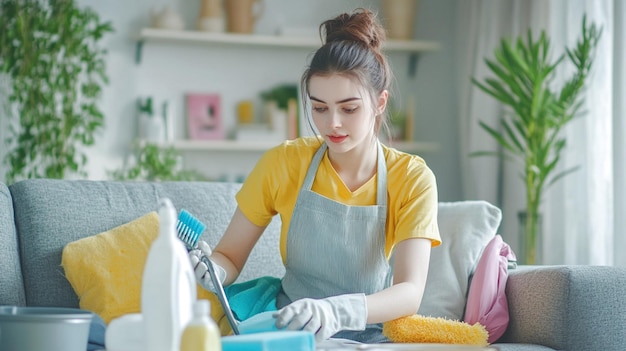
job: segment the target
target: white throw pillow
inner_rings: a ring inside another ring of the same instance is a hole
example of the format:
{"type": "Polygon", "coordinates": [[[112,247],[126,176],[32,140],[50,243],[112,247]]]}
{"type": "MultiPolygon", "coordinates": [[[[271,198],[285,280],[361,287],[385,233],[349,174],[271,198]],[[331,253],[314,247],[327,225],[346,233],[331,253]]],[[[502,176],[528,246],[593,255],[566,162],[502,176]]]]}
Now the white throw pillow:
{"type": "Polygon", "coordinates": [[[491,239],[496,235],[502,217],[500,209],[485,201],[459,201],[461,202],[439,203],[438,212],[438,223],[442,241],[441,245],[432,249],[426,288],[418,314],[426,316],[441,317],[456,320],[462,320],[466,302],[469,279],[473,272],[483,250],[491,239]]]}

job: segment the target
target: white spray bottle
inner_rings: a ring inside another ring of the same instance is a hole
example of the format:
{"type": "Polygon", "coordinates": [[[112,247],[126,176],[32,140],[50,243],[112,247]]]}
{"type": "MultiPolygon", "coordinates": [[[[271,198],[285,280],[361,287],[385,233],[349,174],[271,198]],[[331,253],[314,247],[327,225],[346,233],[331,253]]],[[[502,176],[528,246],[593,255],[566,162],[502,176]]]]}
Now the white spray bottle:
{"type": "Polygon", "coordinates": [[[176,232],[177,217],[175,208],[169,199],[165,198],[160,200],[158,213],[160,224],[159,235],[153,243],[148,254],[142,278],[141,307],[144,324],[146,350],[155,351],[178,351],[183,330],[192,318],[193,305],[197,298],[196,291],[195,279],[189,258],[183,243],[178,238],[176,232]]]}

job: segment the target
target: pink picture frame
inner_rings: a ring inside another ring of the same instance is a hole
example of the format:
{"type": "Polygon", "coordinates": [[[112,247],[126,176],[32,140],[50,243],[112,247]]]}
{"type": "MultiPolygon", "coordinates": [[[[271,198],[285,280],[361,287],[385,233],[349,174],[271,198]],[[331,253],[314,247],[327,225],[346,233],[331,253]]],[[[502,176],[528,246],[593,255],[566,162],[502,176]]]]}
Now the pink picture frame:
{"type": "Polygon", "coordinates": [[[223,123],[222,114],[221,103],[219,94],[203,93],[188,93],[186,98],[188,133],[190,139],[195,140],[221,140],[225,139],[225,131],[223,123]]]}

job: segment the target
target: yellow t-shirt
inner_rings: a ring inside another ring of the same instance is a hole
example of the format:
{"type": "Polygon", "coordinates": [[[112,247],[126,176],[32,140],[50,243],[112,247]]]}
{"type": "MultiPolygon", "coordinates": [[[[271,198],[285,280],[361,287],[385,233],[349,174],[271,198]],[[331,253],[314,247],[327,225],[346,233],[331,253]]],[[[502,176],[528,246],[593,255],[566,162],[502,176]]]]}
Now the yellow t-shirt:
{"type": "MultiPolygon", "coordinates": [[[[313,137],[304,137],[287,141],[267,151],[261,158],[247,178],[236,196],[240,210],[254,225],[267,226],[274,215],[279,214],[282,222],[280,242],[280,253],[285,262],[287,234],[294,207],[310,163],[321,142],[313,137]]],[[[408,238],[427,238],[432,240],[432,246],[441,244],[437,221],[438,196],[435,177],[422,158],[383,146],[387,169],[388,210],[387,214],[385,251],[388,258],[397,243],[408,238]]],[[[326,152],[323,158],[312,186],[312,191],[346,205],[370,206],[376,204],[377,180],[376,175],[354,192],[348,189],[332,166],[326,152]]]]}

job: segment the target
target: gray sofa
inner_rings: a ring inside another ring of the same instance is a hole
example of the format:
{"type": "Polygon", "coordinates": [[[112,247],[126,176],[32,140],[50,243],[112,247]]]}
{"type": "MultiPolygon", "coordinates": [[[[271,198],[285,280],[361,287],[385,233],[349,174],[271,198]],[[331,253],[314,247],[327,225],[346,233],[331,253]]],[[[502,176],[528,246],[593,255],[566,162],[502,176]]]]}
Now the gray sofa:
{"type": "MultiPolygon", "coordinates": [[[[0,184],[0,305],[55,306],[78,307],[78,298],[64,276],[60,265],[62,249],[67,243],[102,232],[131,221],[156,208],[158,197],[169,197],[177,208],[186,208],[207,224],[206,239],[214,246],[227,224],[226,220],[235,208],[234,196],[240,184],[209,182],[173,182],[157,183],[68,180],[24,180],[8,186],[0,184]]],[[[494,345],[501,350],[566,350],[570,351],[595,350],[624,350],[626,346],[626,268],[599,266],[523,266],[510,272],[506,290],[509,304],[510,320],[508,330],[494,345]]],[[[281,276],[284,272],[276,244],[280,222],[276,219],[259,242],[240,277],[241,281],[264,275],[281,276]]]]}

